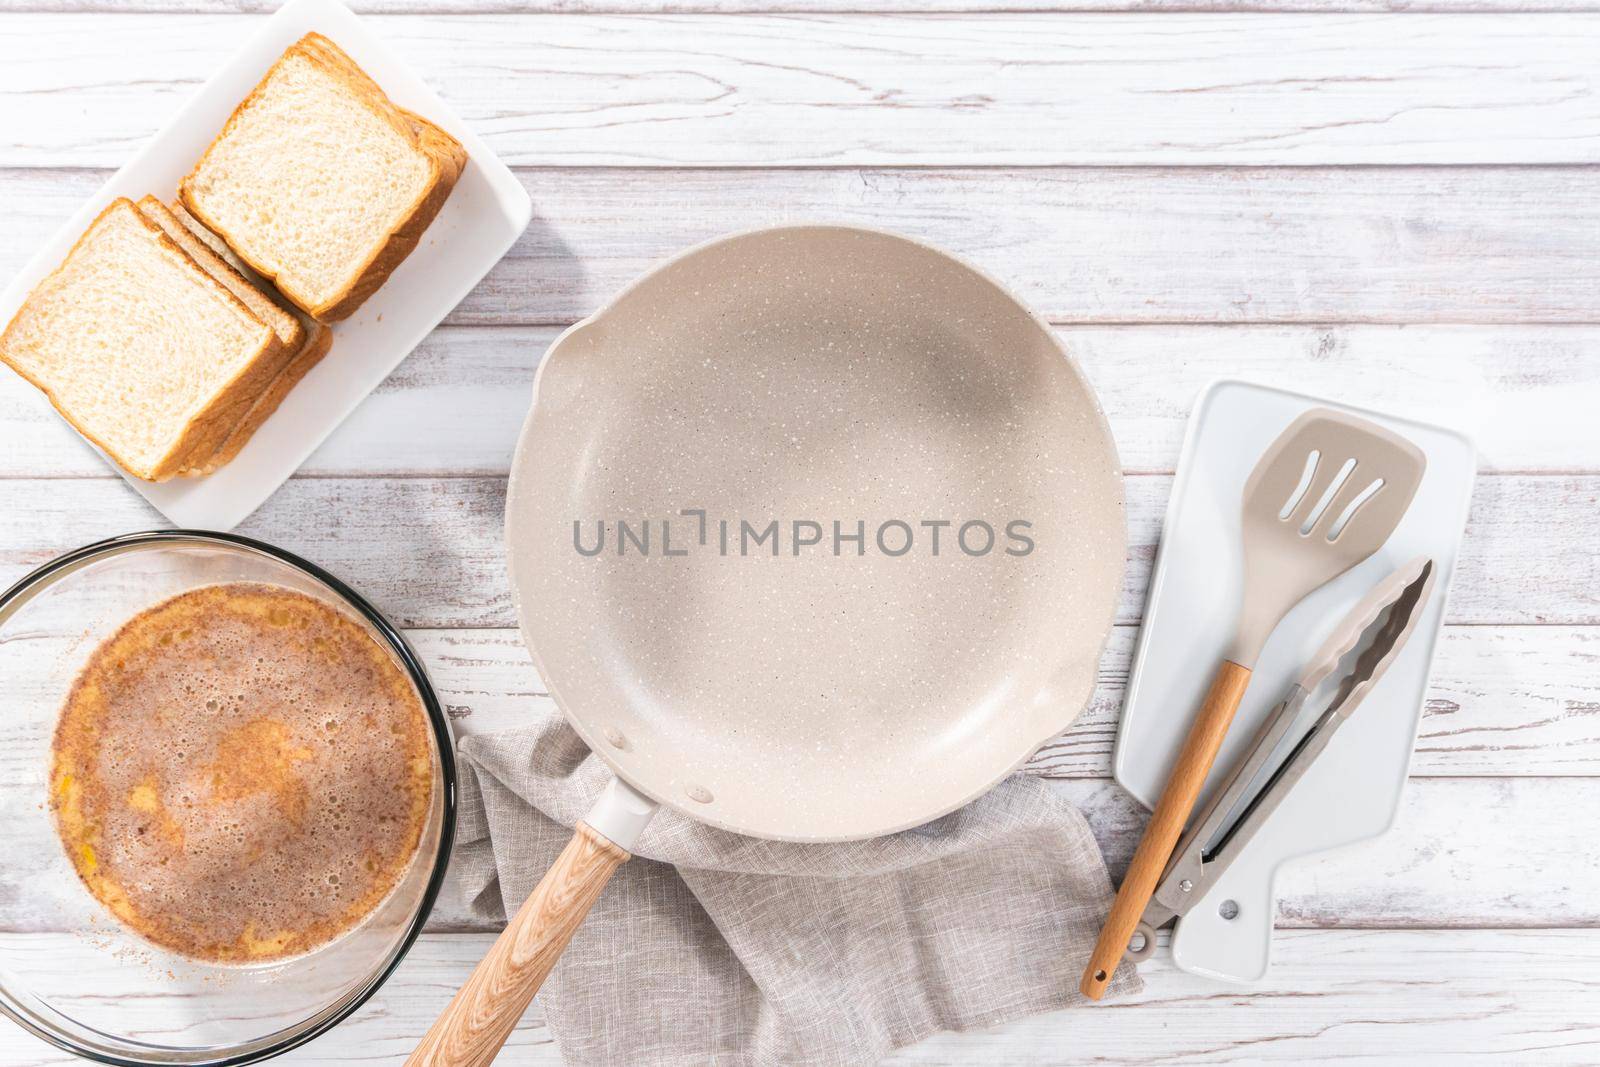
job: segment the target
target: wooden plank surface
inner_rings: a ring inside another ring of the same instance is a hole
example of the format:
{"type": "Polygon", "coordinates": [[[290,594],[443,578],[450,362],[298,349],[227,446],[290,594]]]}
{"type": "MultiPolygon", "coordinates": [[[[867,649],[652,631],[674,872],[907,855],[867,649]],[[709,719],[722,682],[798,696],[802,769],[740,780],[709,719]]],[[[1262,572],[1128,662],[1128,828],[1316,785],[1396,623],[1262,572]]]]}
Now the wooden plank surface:
{"type": "MultiPolygon", "coordinates": [[[[1597,629],[1452,627],[1442,643],[1410,783],[1394,831],[1379,841],[1288,866],[1280,879],[1280,924],[1290,927],[1545,926],[1600,925],[1600,897],[1585,888],[1600,863],[1600,836],[1572,832],[1572,813],[1600,809],[1600,777],[1595,776],[1595,702],[1572,698],[1595,695],[1597,629]],[[1463,813],[1470,813],[1470,842],[1463,842],[1463,813]]],[[[556,712],[515,630],[422,630],[409,634],[429,668],[458,737],[504,730],[556,712]]],[[[1109,781],[1110,712],[1121,693],[1132,630],[1119,627],[1105,662],[1102,683],[1086,716],[1029,766],[1029,773],[1055,776],[1050,785],[1083,811],[1113,872],[1120,873],[1133,849],[1145,818],[1141,808],[1109,781]]],[[[32,749],[0,723],[0,782],[27,784],[37,772],[32,749]]],[[[489,929],[490,925],[469,915],[453,883],[436,906],[431,927],[437,931],[489,929]]],[[[7,930],[52,930],[51,898],[41,893],[36,910],[10,909],[7,930]]],[[[7,698],[22,702],[33,695],[12,688],[7,698]]]]}
{"type": "MultiPolygon", "coordinates": [[[[1393,12],[1400,13],[1527,13],[1600,11],[1596,0],[351,0],[346,6],[361,14],[530,14],[553,13],[678,14],[713,13],[846,13],[951,12],[972,13],[1035,11],[1181,13],[1295,12],[1328,14],[1393,12]]],[[[0,0],[0,12],[76,13],[113,12],[204,14],[270,13],[279,6],[276,0],[0,0]]]]}
{"type": "MultiPolygon", "coordinates": [[[[492,941],[492,934],[422,935],[393,976],[367,1004],[329,1033],[274,1062],[300,1065],[358,1062],[388,1065],[403,1061],[430,1022],[442,1009],[492,941]]],[[[0,1061],[8,1067],[42,1067],[46,1065],[83,1065],[85,1061],[52,1048],[5,1020],[0,1020],[0,1061]]],[[[558,1066],[562,1062],[536,1005],[507,1042],[504,1063],[558,1066]]],[[[48,967],[54,944],[65,935],[38,934],[5,939],[10,964],[48,967]]],[[[122,990],[84,984],[85,999],[129,994],[137,1011],[140,998],[159,997],[163,976],[155,974],[140,989],[122,990]]]]}
{"type": "MultiPolygon", "coordinates": [[[[506,627],[514,625],[501,547],[505,478],[380,478],[292,478],[239,531],[280,545],[323,565],[361,590],[400,625],[434,627],[506,627]]],[[[1600,475],[1488,475],[1479,478],[1449,608],[1449,622],[1600,624],[1600,562],[1591,539],[1600,502],[1600,475]]],[[[163,525],[156,512],[116,479],[0,479],[0,576],[9,581],[66,550],[106,536],[163,525]]],[[[1131,553],[1118,621],[1137,621],[1171,480],[1167,475],[1126,479],[1131,553]]]]}
{"type": "MultiPolygon", "coordinates": [[[[1277,877],[1278,925],[1282,928],[1539,928],[1600,926],[1600,897],[1590,889],[1595,870],[1600,869],[1600,834],[1577,833],[1573,813],[1600,810],[1600,777],[1557,778],[1414,778],[1404,792],[1394,828],[1379,839],[1286,864],[1277,877]]],[[[1078,807],[1090,825],[1114,880],[1120,880],[1141,834],[1148,813],[1110,779],[1048,779],[1051,787],[1078,807]]],[[[431,924],[437,930],[480,930],[494,926],[468,914],[453,879],[435,909],[431,924]]]]}
{"type": "MultiPolygon", "coordinates": [[[[592,312],[639,274],[686,247],[722,234],[777,223],[845,221],[903,232],[965,256],[1015,289],[1038,312],[1055,322],[1301,322],[1600,323],[1599,168],[1426,168],[1242,169],[1151,168],[820,170],[525,170],[519,173],[534,202],[534,220],[518,244],[447,320],[459,324],[567,324],[592,312]]],[[[0,245],[0,278],[10,278],[34,251],[105,179],[101,170],[0,170],[0,195],[7,207],[7,241],[0,245]]]]}
{"type": "Polygon", "coordinates": [[[1068,1010],[976,1035],[942,1035],[886,1061],[898,1067],[956,1067],[978,1062],[1023,1066],[1069,1063],[1121,1064],[1266,1063],[1315,1064],[1356,1062],[1419,1065],[1477,1059],[1496,1064],[1593,1064],[1600,1056],[1600,1018],[1594,1013],[1600,934],[1594,931],[1424,931],[1406,932],[1283,932],[1275,943],[1274,984],[1261,990],[1223,986],[1177,971],[1164,956],[1144,966],[1148,988],[1136,998],[1106,1004],[1110,1010],[1068,1010]]]}
{"type": "MultiPolygon", "coordinates": [[[[1547,776],[1600,774],[1600,732],[1595,729],[1600,711],[1600,629],[1589,627],[1532,626],[1454,626],[1445,628],[1434,656],[1428,693],[1411,768],[1413,776],[1547,776]]],[[[1111,774],[1111,756],[1136,630],[1132,627],[1117,627],[1102,662],[1099,683],[1091,703],[1073,728],[1042,748],[1028,764],[1029,772],[1055,777],[1102,777],[1111,774]]],[[[526,674],[507,675],[508,689],[527,686],[526,674]]],[[[448,652],[441,648],[430,664],[449,662],[448,652]]],[[[461,639],[489,631],[456,631],[461,639]]]]}
{"type": "MultiPolygon", "coordinates": [[[[1243,991],[1179,973],[1164,954],[1144,966],[1147,993],[1118,1005],[1038,1017],[975,1035],[941,1035],[891,1059],[901,1065],[1482,1060],[1561,1064],[1599,1061],[1600,839],[1590,830],[1600,802],[1600,552],[1600,196],[1600,0],[451,0],[354,0],[376,27],[512,163],[535,201],[536,220],[508,258],[244,529],[330,565],[411,630],[459,731],[496,729],[552,707],[512,625],[498,537],[506,464],[538,358],[554,335],[664,256],[722,232],[786,221],[843,220],[902,231],[968,256],[1053,320],[1104,400],[1127,469],[1132,565],[1097,691],[1083,718],[1028,767],[1083,809],[1114,873],[1127,862],[1144,813],[1107,778],[1115,718],[1184,420],[1203,382],[1229,374],[1446,422],[1477,437],[1483,470],[1398,825],[1385,839],[1287,867],[1270,983],[1243,991]]],[[[4,279],[240,44],[272,0],[0,0],[0,279],[4,279]]],[[[0,582],[93,537],[162,524],[11,375],[0,375],[0,582]]],[[[487,948],[488,935],[448,891],[430,932],[372,1005],[287,1063],[395,1062],[487,948]]],[[[512,1038],[517,1063],[560,1061],[536,1010],[512,1038]]],[[[0,1064],[64,1064],[66,1057],[0,1026],[0,1064]]]]}
{"type": "MultiPolygon", "coordinates": [[[[1413,777],[1600,776],[1600,731],[1594,727],[1600,712],[1600,628],[1552,626],[1446,626],[1435,655],[1428,696],[1412,766],[1413,777]]],[[[487,734],[556,711],[516,629],[434,630],[411,630],[409,636],[420,654],[458,731],[487,734]]],[[[1137,631],[1133,626],[1115,628],[1101,664],[1098,686],[1081,719],[1059,739],[1043,747],[1028,765],[1029,772],[1050,777],[1109,778],[1116,723],[1137,631]]]]}
{"type": "MultiPolygon", "coordinates": [[[[1573,814],[1600,809],[1600,778],[1429,778],[1413,780],[1404,792],[1394,828],[1377,840],[1288,863],[1279,871],[1279,923],[1286,926],[1374,928],[1443,926],[1468,928],[1600,925],[1600,896],[1592,891],[1593,872],[1600,867],[1600,835],[1578,833],[1596,844],[1574,847],[1571,842],[1581,821],[1573,814]]],[[[1119,880],[1143,829],[1146,813],[1121,788],[1108,781],[1052,780],[1088,816],[1115,880],[1119,880]]]]}
{"type": "MultiPolygon", "coordinates": [[[[1125,470],[1142,474],[1170,473],[1176,464],[1185,424],[1198,393],[1214,378],[1232,376],[1452,425],[1475,439],[1483,471],[1552,473],[1600,470],[1600,432],[1581,432],[1589,413],[1600,409],[1600,327],[1549,326],[1467,327],[1162,326],[1062,327],[1057,332],[1094,384],[1109,418],[1125,470]]],[[[503,475],[527,408],[536,364],[558,332],[556,327],[446,328],[430,336],[301,469],[313,475],[503,475]]],[[[0,374],[0,448],[6,477],[107,477],[107,465],[53,411],[39,393],[13,374],[0,374]]]]}
{"type": "MultiPolygon", "coordinates": [[[[1092,12],[923,15],[681,15],[373,16],[369,21],[509,163],[538,166],[1116,165],[1595,163],[1600,160],[1600,18],[1570,14],[1493,15],[1127,14],[1092,12]]],[[[0,103],[8,118],[0,165],[116,166],[242,42],[254,23],[244,16],[12,14],[0,39],[0,103]]]]}
{"type": "MultiPolygon", "coordinates": [[[[1600,778],[1594,777],[1595,657],[1600,630],[1555,627],[1450,627],[1441,642],[1410,782],[1395,827],[1384,839],[1286,866],[1279,883],[1280,925],[1326,927],[1456,926],[1571,926],[1600,924],[1600,898],[1587,888],[1593,870],[1600,869],[1600,836],[1572,833],[1574,813],[1600,810],[1600,778]]],[[[1095,697],[1083,719],[1033,761],[1029,772],[1060,777],[1052,784],[1084,812],[1114,874],[1120,876],[1143,828],[1144,810],[1108,779],[1114,717],[1132,644],[1133,630],[1121,627],[1113,636],[1095,697]]],[[[554,709],[515,631],[420,631],[413,635],[460,735],[498,731],[554,709]]],[[[456,894],[446,892],[435,914],[438,928],[480,928],[463,910],[456,894]]]]}
{"type": "MultiPolygon", "coordinates": [[[[1600,931],[1590,930],[1280,931],[1275,945],[1274,982],[1262,988],[1224,986],[1178,971],[1163,952],[1142,966],[1147,988],[1135,997],[1057,1012],[974,1033],[940,1035],[888,1058],[884,1067],[967,1067],[978,1062],[1020,1067],[1063,1064],[1229,1063],[1233,1064],[1358,1062],[1428,1064],[1471,1058],[1497,1064],[1591,1065],[1600,1057],[1600,1018],[1592,1009],[1600,994],[1600,931]]],[[[490,943],[489,935],[425,935],[386,985],[346,1023],[278,1062],[300,1066],[341,1062],[398,1063],[490,943]]],[[[511,1037],[505,1060],[534,1067],[557,1067],[560,1058],[537,1002],[511,1037]]],[[[13,1067],[63,1067],[81,1062],[15,1030],[7,1044],[5,1062],[13,1067]]]]}

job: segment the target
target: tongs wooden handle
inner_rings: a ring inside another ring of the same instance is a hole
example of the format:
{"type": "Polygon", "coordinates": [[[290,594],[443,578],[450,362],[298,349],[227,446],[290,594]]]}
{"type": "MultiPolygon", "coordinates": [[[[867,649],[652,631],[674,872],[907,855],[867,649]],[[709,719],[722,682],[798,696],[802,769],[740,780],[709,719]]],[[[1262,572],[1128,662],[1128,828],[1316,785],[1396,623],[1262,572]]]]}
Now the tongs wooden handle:
{"type": "Polygon", "coordinates": [[[1216,674],[1202,706],[1192,724],[1173,769],[1127,871],[1080,982],[1081,993],[1096,1001],[1103,996],[1117,965],[1122,958],[1178,842],[1249,683],[1252,669],[1225,659],[1216,674]]]}

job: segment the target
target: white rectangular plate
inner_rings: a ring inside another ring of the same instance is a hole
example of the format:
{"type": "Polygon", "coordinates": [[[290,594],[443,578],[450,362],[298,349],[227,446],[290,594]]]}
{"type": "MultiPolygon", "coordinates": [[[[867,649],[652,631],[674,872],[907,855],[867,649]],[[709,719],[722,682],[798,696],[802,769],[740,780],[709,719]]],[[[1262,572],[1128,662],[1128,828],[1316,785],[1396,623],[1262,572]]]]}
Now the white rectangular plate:
{"type": "Polygon", "coordinates": [[[178,114],[55,233],[0,296],[0,323],[8,322],[36,283],[54,269],[93,219],[112,199],[154,194],[168,201],[232,112],[288,46],[308,32],[319,31],[343,48],[398,104],[425,117],[458,138],[470,157],[463,174],[416,249],[354,316],[335,327],[332,351],[290,394],[233,462],[208,476],[152,484],[126,475],[128,482],[173,523],[181,527],[229,530],[260,506],[510,249],[529,223],[532,202],[516,177],[435,93],[337,0],[292,0],[271,17],[178,114]]]}
{"type": "MultiPolygon", "coordinates": [[[[1421,447],[1428,463],[1414,500],[1393,534],[1376,554],[1307,597],[1281,621],[1262,652],[1242,703],[1205,786],[1201,804],[1245,754],[1253,737],[1336,623],[1382,578],[1416,555],[1430,556],[1437,566],[1435,591],[1409,640],[1386,674],[1259,832],[1178,924],[1172,942],[1173,959],[1182,970],[1231,981],[1259,981],[1268,969],[1276,900],[1273,882],[1280,866],[1296,858],[1376,837],[1388,829],[1398,808],[1426,693],[1429,668],[1466,519],[1476,466],[1475,450],[1465,438],[1448,430],[1249,383],[1226,381],[1211,385],[1196,403],[1174,483],[1124,705],[1114,759],[1114,778],[1140,801],[1153,806],[1234,628],[1242,593],[1241,503],[1244,483],[1263,452],[1299,414],[1319,406],[1370,418],[1421,447]]],[[[1295,730],[1303,731],[1326,704],[1326,687],[1310,699],[1295,730]]]]}

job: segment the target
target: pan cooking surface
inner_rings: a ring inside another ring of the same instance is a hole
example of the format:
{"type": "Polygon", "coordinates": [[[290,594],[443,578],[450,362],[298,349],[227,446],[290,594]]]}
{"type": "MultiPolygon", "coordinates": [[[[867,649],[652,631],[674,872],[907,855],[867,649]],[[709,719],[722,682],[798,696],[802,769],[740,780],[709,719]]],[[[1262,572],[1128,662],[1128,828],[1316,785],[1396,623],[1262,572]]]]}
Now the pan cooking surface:
{"type": "Polygon", "coordinates": [[[888,235],[838,228],[792,228],[740,236],[696,250],[648,277],[551,350],[514,468],[507,518],[512,574],[525,634],[551,692],[591,745],[642,791],[711,823],[767,837],[822,839],[868,836],[921,823],[974,797],[1070,722],[1088,697],[1120,582],[1124,551],[1119,472],[1104,422],[1082,378],[1045,329],[990,281],[936,251],[888,235]]]}

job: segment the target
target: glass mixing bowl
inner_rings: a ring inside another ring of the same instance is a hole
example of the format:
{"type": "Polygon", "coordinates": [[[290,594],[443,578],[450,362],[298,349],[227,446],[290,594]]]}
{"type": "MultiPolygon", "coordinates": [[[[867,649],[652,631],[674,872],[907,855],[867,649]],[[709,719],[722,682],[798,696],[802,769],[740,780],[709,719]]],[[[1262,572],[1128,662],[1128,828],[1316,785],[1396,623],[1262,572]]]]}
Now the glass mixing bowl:
{"type": "Polygon", "coordinates": [[[422,928],[443,878],[454,828],[455,776],[448,726],[420,661],[397,630],[355,592],[317,567],[269,545],[232,535],[174,530],[129,535],[90,545],[39,568],[0,597],[0,754],[0,1010],[31,1032],[70,1052],[111,1064],[241,1064],[274,1055],[308,1041],[355,1011],[390,975],[422,928]],[[410,678],[430,721],[434,776],[433,803],[418,851],[395,890],[359,926],[306,955],[254,966],[212,965],[169,953],[125,930],[82,885],[59,842],[47,802],[50,749],[57,715],[77,672],[98,644],[139,611],[194,587],[236,581],[272,583],[318,598],[360,623],[410,678]]]}

